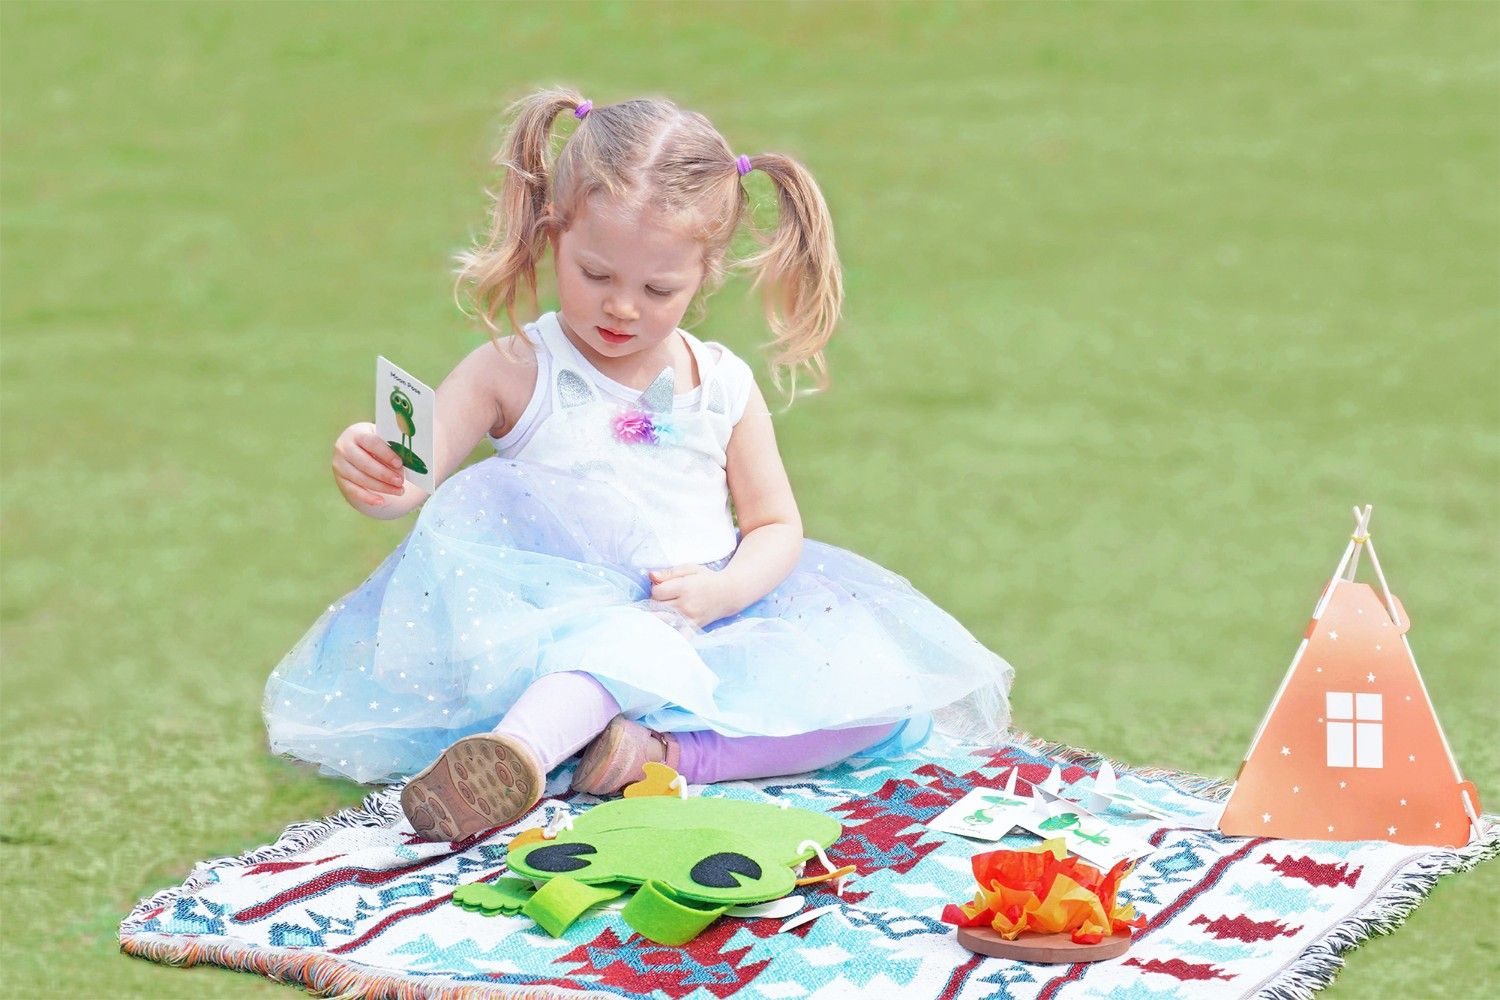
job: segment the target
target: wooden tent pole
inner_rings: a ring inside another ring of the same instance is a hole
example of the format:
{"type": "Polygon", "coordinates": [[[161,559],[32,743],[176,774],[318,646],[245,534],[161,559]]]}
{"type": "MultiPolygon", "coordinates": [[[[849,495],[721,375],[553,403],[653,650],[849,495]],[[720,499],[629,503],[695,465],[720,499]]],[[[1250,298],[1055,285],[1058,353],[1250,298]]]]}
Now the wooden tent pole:
{"type": "Polygon", "coordinates": [[[1356,576],[1360,558],[1361,551],[1368,539],[1368,524],[1373,509],[1372,505],[1366,505],[1363,511],[1357,506],[1352,509],[1356,521],[1354,533],[1351,537],[1356,546],[1351,563],[1345,575],[1346,580],[1353,582],[1356,576]]]}

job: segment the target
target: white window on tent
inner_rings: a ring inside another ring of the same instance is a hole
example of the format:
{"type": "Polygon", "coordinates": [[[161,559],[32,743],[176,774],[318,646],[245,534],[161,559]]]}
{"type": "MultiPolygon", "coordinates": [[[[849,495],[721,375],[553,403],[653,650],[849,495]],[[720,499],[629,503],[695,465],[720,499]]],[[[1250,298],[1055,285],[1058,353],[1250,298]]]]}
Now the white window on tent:
{"type": "Polygon", "coordinates": [[[1335,767],[1381,768],[1383,764],[1383,729],[1382,698],[1380,694],[1345,692],[1326,692],[1326,713],[1327,766],[1335,767]]]}

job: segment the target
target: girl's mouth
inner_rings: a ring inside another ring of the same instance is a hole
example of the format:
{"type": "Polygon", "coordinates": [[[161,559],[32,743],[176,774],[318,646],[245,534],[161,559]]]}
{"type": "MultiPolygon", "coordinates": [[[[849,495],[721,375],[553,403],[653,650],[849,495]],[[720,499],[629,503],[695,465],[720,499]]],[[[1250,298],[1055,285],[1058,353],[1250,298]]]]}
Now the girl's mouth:
{"type": "Polygon", "coordinates": [[[606,343],[615,344],[622,344],[632,339],[633,335],[621,333],[602,327],[595,327],[601,337],[606,343]]]}

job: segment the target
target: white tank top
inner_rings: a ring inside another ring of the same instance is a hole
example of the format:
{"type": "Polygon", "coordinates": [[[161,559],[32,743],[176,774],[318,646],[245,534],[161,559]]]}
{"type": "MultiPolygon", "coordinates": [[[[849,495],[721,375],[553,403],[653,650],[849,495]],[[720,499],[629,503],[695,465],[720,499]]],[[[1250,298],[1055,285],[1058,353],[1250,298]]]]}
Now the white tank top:
{"type": "Polygon", "coordinates": [[[732,553],[738,541],[729,503],[725,454],[733,428],[743,414],[754,378],[749,366],[720,343],[705,343],[679,329],[696,362],[701,384],[688,393],[674,395],[675,372],[668,366],[644,392],[623,385],[599,372],[568,339],[554,313],[548,312],[523,328],[537,355],[537,381],[530,401],[515,425],[501,437],[488,436],[498,454],[609,483],[621,492],[651,525],[673,565],[712,563],[732,553]]]}

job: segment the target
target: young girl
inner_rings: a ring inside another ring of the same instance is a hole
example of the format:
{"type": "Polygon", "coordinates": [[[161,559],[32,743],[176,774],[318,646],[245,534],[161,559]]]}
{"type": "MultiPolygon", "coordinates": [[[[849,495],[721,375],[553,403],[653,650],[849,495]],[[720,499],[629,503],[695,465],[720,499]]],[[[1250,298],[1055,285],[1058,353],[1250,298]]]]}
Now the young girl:
{"type": "Polygon", "coordinates": [[[462,360],[437,390],[435,444],[440,487],[430,496],[403,480],[399,458],[367,422],[348,427],[334,444],[333,473],[343,495],[358,512],[388,520],[422,507],[410,534],[361,586],[329,608],[270,676],[264,706],[272,749],[362,782],[408,780],[401,804],[418,835],[451,840],[513,822],[540,799],[548,772],[582,749],[571,787],[602,796],[641,778],[646,761],[664,761],[693,783],[798,773],[848,758],[894,755],[924,744],[935,724],[953,736],[994,740],[1007,726],[1011,668],[900,577],[848,551],[803,538],[800,515],[777,449],[770,412],[748,366],[721,344],[699,340],[677,324],[723,282],[727,247],[749,213],[742,177],[759,168],[777,189],[780,221],[750,259],[775,339],[774,375],[808,368],[826,383],[822,350],[837,322],[843,287],[826,204],[807,170],[785,155],[738,156],[705,118],[658,99],[596,107],[569,90],[547,90],[520,101],[496,163],[507,167],[486,241],[458,259],[492,339],[462,360]],[[519,327],[514,306],[523,285],[536,302],[536,268],[551,249],[560,308],[519,327]],[[553,120],[568,111],[577,127],[549,167],[553,120]],[[450,475],[485,434],[499,454],[450,475]],[[503,338],[496,319],[503,307],[514,333],[503,338]]]}

